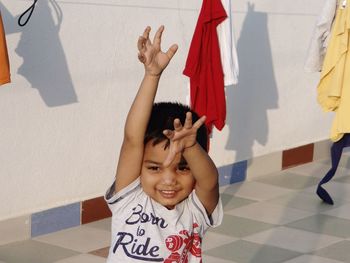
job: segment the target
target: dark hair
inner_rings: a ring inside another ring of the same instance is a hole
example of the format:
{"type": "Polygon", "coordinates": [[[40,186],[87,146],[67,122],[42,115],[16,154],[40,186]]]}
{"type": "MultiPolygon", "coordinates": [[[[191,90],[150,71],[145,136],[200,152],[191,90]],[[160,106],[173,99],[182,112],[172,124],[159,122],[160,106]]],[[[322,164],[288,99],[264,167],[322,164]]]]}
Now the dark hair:
{"type": "MultiPolygon", "coordinates": [[[[150,140],[155,145],[163,141],[169,139],[162,132],[167,129],[172,130],[174,129],[173,125],[174,119],[178,118],[183,126],[186,116],[187,111],[192,113],[192,120],[194,124],[199,118],[198,114],[193,111],[186,105],[180,103],[172,102],[162,102],[158,103],[154,103],[151,114],[146,131],[144,139],[144,144],[147,144],[150,140]]],[[[207,151],[207,139],[208,141],[207,130],[204,124],[197,130],[197,141],[202,148],[207,151]]],[[[169,142],[168,142],[165,147],[169,147],[169,142]]]]}

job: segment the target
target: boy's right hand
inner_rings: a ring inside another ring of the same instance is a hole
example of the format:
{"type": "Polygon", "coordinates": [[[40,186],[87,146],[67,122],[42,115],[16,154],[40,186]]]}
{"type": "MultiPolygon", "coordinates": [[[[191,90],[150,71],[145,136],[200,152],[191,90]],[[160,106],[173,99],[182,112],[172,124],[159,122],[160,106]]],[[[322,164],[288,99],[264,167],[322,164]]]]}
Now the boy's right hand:
{"type": "Polygon", "coordinates": [[[152,29],[148,26],[147,26],[142,36],[139,37],[137,45],[139,50],[138,57],[139,61],[144,64],[145,70],[146,75],[155,76],[160,76],[162,72],[166,67],[176,52],[178,48],[177,44],[173,44],[165,53],[161,51],[161,39],[162,33],[164,29],[164,26],[160,26],[155,35],[152,43],[149,38],[149,34],[152,29]]]}

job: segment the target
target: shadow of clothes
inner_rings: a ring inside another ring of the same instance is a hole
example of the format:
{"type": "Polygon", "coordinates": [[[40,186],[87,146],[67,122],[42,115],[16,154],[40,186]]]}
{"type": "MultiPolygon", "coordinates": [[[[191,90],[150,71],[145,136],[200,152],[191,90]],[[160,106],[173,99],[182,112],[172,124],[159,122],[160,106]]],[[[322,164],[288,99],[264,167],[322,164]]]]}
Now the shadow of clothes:
{"type": "Polygon", "coordinates": [[[237,43],[237,49],[240,67],[239,83],[235,86],[230,86],[226,87],[227,106],[227,114],[226,121],[229,131],[228,139],[225,148],[229,150],[233,150],[237,152],[236,159],[238,161],[245,160],[252,157],[252,148],[255,141],[262,145],[266,145],[268,138],[268,126],[267,109],[274,109],[278,107],[278,96],[272,60],[270,43],[268,35],[267,17],[266,13],[254,11],[254,5],[248,3],[248,11],[243,24],[241,33],[237,43]]]}
{"type": "MultiPolygon", "coordinates": [[[[49,107],[53,107],[60,106],[77,102],[77,98],[69,71],[65,55],[59,36],[60,27],[63,18],[61,10],[55,0],[41,0],[37,2],[34,12],[28,22],[24,27],[19,27],[17,24],[18,17],[12,17],[9,23],[9,30],[6,34],[20,32],[21,36],[17,47],[15,50],[18,55],[23,58],[23,63],[18,69],[18,73],[27,79],[30,83],[32,88],[37,89],[45,104],[49,107]]],[[[6,13],[6,19],[10,19],[8,10],[6,13]]]]}

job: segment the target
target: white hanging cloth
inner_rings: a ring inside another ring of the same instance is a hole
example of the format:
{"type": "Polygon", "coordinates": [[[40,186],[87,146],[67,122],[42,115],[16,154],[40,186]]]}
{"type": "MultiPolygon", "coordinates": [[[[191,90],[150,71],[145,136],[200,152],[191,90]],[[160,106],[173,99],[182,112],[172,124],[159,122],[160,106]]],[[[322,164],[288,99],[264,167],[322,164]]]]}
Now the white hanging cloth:
{"type": "Polygon", "coordinates": [[[318,17],[311,40],[306,59],[304,66],[305,71],[310,72],[317,72],[321,71],[329,40],[330,35],[335,16],[337,4],[337,0],[326,0],[321,12],[318,17]]]}
{"type": "Polygon", "coordinates": [[[238,58],[235,44],[235,40],[233,30],[231,8],[231,0],[221,0],[223,6],[227,14],[227,18],[222,23],[217,26],[217,31],[219,42],[220,53],[222,65],[222,67],[224,74],[224,85],[226,86],[236,84],[238,83],[239,67],[238,62],[238,58]]]}

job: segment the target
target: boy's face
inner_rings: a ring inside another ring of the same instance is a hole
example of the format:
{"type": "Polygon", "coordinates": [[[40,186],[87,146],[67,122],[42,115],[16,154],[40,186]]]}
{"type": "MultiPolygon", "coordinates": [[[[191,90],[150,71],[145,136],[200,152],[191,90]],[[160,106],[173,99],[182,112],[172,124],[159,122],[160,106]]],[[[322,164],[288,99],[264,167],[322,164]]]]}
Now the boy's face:
{"type": "Polygon", "coordinates": [[[163,163],[167,156],[169,149],[164,149],[166,141],[160,143],[154,146],[152,144],[152,140],[146,144],[145,148],[140,179],[143,190],[149,196],[156,201],[169,209],[173,209],[178,203],[187,198],[194,188],[195,180],[185,160],[181,158],[181,154],[178,154],[170,166],[164,168],[163,163]]]}

